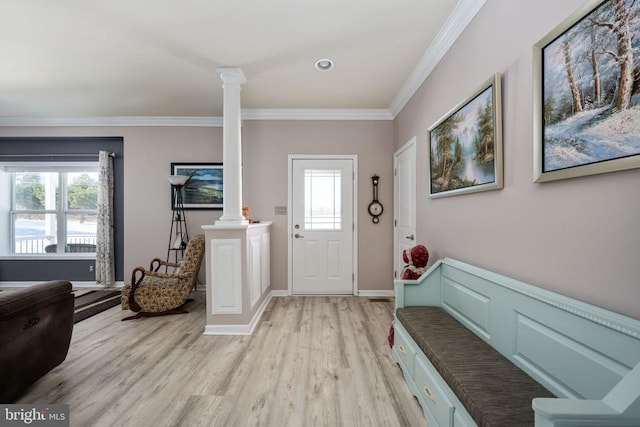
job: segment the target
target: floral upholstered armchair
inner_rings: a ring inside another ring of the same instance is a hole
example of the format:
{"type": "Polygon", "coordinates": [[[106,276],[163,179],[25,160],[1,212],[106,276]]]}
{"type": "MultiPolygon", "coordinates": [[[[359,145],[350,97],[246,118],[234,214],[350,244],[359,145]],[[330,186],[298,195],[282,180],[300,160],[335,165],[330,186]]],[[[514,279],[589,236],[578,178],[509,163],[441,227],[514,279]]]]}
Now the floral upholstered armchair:
{"type": "Polygon", "coordinates": [[[201,265],[205,250],[204,236],[200,234],[193,237],[188,244],[183,259],[180,263],[171,263],[162,261],[156,258],[152,262],[149,270],[137,266],[132,273],[131,282],[122,287],[121,304],[123,310],[132,310],[138,314],[126,317],[121,320],[128,320],[148,316],[187,313],[180,307],[186,302],[189,295],[196,282],[199,269],[201,265]],[[163,273],[157,270],[164,265],[177,268],[174,272],[163,273]]]}

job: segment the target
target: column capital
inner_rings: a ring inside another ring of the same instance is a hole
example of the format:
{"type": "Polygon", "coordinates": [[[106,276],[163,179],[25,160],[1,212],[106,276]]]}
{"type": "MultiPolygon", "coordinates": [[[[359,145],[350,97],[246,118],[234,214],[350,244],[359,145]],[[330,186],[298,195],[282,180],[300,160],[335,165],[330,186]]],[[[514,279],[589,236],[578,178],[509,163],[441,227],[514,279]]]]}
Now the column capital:
{"type": "Polygon", "coordinates": [[[239,85],[246,83],[246,79],[241,69],[239,68],[221,67],[216,69],[222,80],[224,84],[231,83],[235,83],[239,85]]]}
{"type": "Polygon", "coordinates": [[[240,85],[246,82],[245,76],[239,68],[218,68],[217,70],[223,83],[222,85],[224,97],[223,101],[223,177],[224,183],[223,214],[215,224],[244,224],[248,223],[242,215],[242,159],[241,136],[241,108],[240,85]]]}

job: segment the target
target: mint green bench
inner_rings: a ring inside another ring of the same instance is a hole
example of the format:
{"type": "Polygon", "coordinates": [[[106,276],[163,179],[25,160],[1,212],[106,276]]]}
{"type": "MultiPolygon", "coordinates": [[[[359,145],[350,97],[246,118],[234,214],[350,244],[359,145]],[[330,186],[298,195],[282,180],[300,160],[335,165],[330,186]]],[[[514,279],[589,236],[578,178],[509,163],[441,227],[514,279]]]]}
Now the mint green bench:
{"type": "Polygon", "coordinates": [[[446,258],[437,262],[417,281],[395,280],[396,312],[393,358],[400,366],[409,388],[421,404],[429,426],[533,425],[537,427],[618,426],[640,426],[640,321],[611,312],[453,259],[446,258]]]}

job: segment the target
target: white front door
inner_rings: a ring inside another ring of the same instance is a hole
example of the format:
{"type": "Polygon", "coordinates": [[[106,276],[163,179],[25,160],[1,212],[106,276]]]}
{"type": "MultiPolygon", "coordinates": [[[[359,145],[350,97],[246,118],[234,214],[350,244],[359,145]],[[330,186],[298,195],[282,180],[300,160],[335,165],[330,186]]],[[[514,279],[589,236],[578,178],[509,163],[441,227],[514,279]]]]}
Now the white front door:
{"type": "Polygon", "coordinates": [[[402,258],[403,250],[412,248],[416,243],[416,138],[414,138],[398,150],[394,155],[394,234],[394,278],[399,279],[403,268],[405,264],[402,258]]]}
{"type": "Polygon", "coordinates": [[[353,255],[354,235],[354,220],[353,216],[354,196],[354,160],[342,158],[297,158],[291,157],[291,193],[290,258],[292,265],[291,290],[293,294],[354,294],[354,259],[353,255]]]}

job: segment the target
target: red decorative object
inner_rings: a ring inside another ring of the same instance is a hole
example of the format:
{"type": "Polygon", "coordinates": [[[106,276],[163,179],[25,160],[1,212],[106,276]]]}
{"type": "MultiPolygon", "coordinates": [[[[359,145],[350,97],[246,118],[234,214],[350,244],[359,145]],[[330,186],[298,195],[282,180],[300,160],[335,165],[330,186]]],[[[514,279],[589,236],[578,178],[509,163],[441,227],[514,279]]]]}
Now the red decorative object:
{"type": "Polygon", "coordinates": [[[403,254],[403,260],[407,264],[403,270],[401,278],[404,280],[417,280],[426,270],[426,266],[429,259],[429,254],[427,248],[422,245],[416,245],[408,251],[404,249],[403,254]]]}
{"type": "Polygon", "coordinates": [[[393,348],[394,342],[394,325],[392,324],[390,328],[389,334],[387,338],[388,342],[390,347],[393,348]]]}

